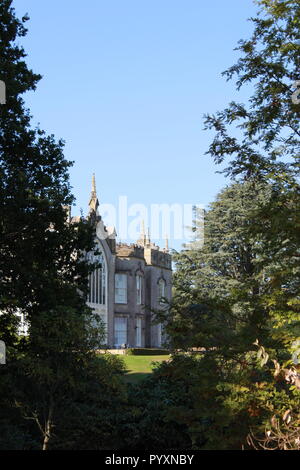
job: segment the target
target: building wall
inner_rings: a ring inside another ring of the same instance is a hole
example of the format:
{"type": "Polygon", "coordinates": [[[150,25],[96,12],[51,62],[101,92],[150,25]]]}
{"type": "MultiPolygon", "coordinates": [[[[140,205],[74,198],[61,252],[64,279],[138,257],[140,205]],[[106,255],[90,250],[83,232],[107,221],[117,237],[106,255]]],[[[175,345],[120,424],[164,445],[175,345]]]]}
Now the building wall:
{"type": "Polygon", "coordinates": [[[156,266],[147,266],[146,270],[147,286],[147,295],[146,304],[149,306],[147,314],[147,340],[146,342],[149,347],[161,347],[163,342],[163,332],[159,333],[162,325],[155,323],[155,311],[164,309],[166,306],[160,303],[159,290],[159,283],[160,279],[164,280],[166,284],[165,291],[165,298],[171,301],[172,277],[172,270],[156,266]]]}
{"type": "Polygon", "coordinates": [[[127,304],[115,304],[115,316],[126,316],[128,320],[128,330],[127,343],[128,347],[136,347],[136,339],[137,319],[141,317],[141,341],[142,347],[161,347],[163,338],[160,333],[161,325],[153,324],[155,315],[152,311],[164,308],[159,301],[159,280],[163,279],[166,285],[165,292],[165,297],[170,300],[172,283],[171,256],[165,251],[161,251],[154,245],[145,247],[134,245],[117,245],[116,256],[116,273],[127,273],[127,296],[128,300],[127,304]],[[137,301],[136,276],[138,275],[142,276],[142,304],[138,306],[137,301]]]}
{"type": "MultiPolygon", "coordinates": [[[[171,256],[166,249],[161,251],[143,232],[135,245],[116,244],[116,234],[114,228],[107,228],[98,212],[99,203],[96,192],[95,180],[93,176],[91,197],[89,202],[90,212],[87,218],[95,225],[96,241],[104,257],[106,269],[106,287],[105,296],[106,300],[104,304],[88,304],[101,318],[106,326],[106,343],[109,348],[115,348],[115,326],[116,318],[127,318],[127,332],[126,347],[137,347],[137,327],[139,321],[141,328],[141,347],[161,347],[160,325],[153,323],[154,317],[153,311],[163,308],[159,301],[159,279],[164,279],[166,284],[165,297],[171,301],[172,277],[171,256]],[[115,303],[115,277],[117,273],[127,275],[127,303],[115,303]],[[141,305],[137,301],[137,292],[136,279],[137,275],[142,276],[141,305]]],[[[22,316],[21,321],[20,334],[27,334],[28,326],[22,316]]],[[[68,207],[68,223],[77,222],[80,218],[71,216],[71,208],[68,207]]]]}
{"type": "Polygon", "coordinates": [[[172,273],[171,268],[171,257],[167,250],[161,250],[146,237],[143,228],[140,239],[137,243],[132,245],[116,243],[116,234],[114,228],[106,228],[98,211],[99,203],[96,192],[95,178],[93,175],[91,196],[89,203],[90,212],[88,217],[95,226],[96,230],[96,240],[99,244],[106,262],[107,274],[107,295],[105,305],[92,305],[95,311],[104,319],[107,329],[107,345],[111,348],[115,348],[115,333],[116,319],[120,319],[122,331],[119,335],[119,339],[125,337],[125,320],[127,318],[126,347],[136,347],[138,322],[141,323],[141,347],[161,347],[160,326],[152,323],[155,314],[151,311],[163,308],[159,301],[159,280],[164,279],[166,284],[165,291],[165,297],[170,300],[171,296],[172,273]],[[127,303],[115,302],[115,274],[125,274],[127,281],[127,303]],[[138,274],[142,280],[141,305],[137,301],[137,293],[136,278],[138,274]]]}
{"type": "Polygon", "coordinates": [[[104,237],[104,228],[102,220],[98,220],[96,229],[97,241],[106,260],[107,280],[107,290],[106,305],[98,306],[91,305],[94,309],[105,321],[107,329],[107,345],[111,348],[115,347],[115,328],[116,318],[127,318],[127,338],[125,343],[127,347],[138,347],[137,342],[140,334],[140,347],[161,347],[160,330],[161,326],[153,323],[154,315],[152,311],[162,308],[159,302],[159,280],[163,279],[166,285],[165,294],[166,298],[171,299],[171,284],[172,280],[171,263],[171,256],[167,253],[155,248],[123,244],[114,245],[115,250],[111,250],[111,246],[104,237]],[[127,281],[127,303],[119,303],[115,301],[115,274],[125,274],[127,281]],[[139,275],[141,279],[141,304],[138,304],[136,279],[139,275]],[[141,328],[138,332],[139,320],[141,328]]]}
{"type": "Polygon", "coordinates": [[[114,316],[126,316],[128,320],[127,343],[128,347],[132,347],[136,346],[136,333],[137,319],[139,316],[142,320],[142,346],[145,346],[144,331],[145,326],[144,323],[145,311],[144,307],[145,303],[145,262],[143,258],[127,257],[122,257],[116,256],[116,273],[125,274],[127,275],[127,304],[114,303],[114,316]],[[138,306],[137,299],[136,276],[140,274],[142,281],[142,300],[141,305],[138,306]]]}

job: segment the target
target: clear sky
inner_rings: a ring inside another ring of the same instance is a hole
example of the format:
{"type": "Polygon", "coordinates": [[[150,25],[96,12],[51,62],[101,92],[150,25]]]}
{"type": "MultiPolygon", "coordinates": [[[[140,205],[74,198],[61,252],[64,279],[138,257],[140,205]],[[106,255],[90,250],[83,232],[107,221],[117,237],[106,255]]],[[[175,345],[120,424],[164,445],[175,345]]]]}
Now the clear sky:
{"type": "MultiPolygon", "coordinates": [[[[226,183],[224,176],[214,173],[219,169],[205,153],[212,139],[212,134],[203,130],[203,114],[223,109],[232,100],[245,101],[245,94],[236,92],[234,83],[226,81],[221,72],[235,63],[239,53],[233,51],[239,39],[249,37],[254,26],[246,19],[254,15],[258,7],[250,0],[150,0],[14,0],[13,4],[19,17],[27,12],[30,17],[28,34],[21,42],[28,54],[27,62],[34,71],[43,75],[36,92],[27,94],[26,102],[33,116],[33,124],[40,123],[41,128],[66,141],[65,156],[75,162],[71,172],[71,182],[77,201],[73,213],[78,215],[81,207],[86,213],[92,173],[96,174],[97,189],[100,201],[118,206],[119,196],[128,196],[128,205],[139,203],[148,207],[152,204],[208,204],[226,183]]],[[[172,245],[177,249],[180,245],[176,240],[172,245]]]]}

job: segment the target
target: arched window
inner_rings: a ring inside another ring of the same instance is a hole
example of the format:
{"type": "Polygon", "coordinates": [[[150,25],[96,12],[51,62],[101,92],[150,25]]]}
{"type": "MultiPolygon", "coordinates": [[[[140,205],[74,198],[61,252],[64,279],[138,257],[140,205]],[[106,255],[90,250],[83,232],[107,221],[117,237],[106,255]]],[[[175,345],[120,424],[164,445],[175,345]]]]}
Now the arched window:
{"type": "Polygon", "coordinates": [[[94,271],[89,274],[89,290],[87,302],[92,304],[99,305],[106,305],[106,285],[107,273],[105,259],[102,252],[96,255],[93,253],[88,253],[88,259],[90,263],[97,263],[98,267],[94,271]]]}

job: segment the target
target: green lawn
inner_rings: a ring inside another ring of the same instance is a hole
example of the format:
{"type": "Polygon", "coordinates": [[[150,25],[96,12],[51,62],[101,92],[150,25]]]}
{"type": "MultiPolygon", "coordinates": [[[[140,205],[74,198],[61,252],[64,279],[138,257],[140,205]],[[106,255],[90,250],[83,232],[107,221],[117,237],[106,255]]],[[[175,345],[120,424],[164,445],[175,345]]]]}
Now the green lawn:
{"type": "Polygon", "coordinates": [[[150,355],[146,356],[140,355],[142,356],[134,355],[123,355],[119,356],[124,360],[127,371],[125,378],[126,382],[135,383],[139,382],[152,373],[153,366],[152,362],[159,362],[164,361],[169,359],[170,355],[150,355]]]}

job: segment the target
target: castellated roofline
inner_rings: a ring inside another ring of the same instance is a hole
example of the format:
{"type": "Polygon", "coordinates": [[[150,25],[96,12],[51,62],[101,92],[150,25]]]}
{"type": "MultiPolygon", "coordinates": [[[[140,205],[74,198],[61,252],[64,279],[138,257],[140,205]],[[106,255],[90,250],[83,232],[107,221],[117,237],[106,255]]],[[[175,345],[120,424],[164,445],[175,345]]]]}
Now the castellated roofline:
{"type": "Polygon", "coordinates": [[[129,244],[120,242],[116,244],[116,253],[118,257],[134,257],[143,259],[144,257],[144,248],[140,246],[137,244],[129,244]]]}
{"type": "Polygon", "coordinates": [[[124,257],[128,258],[130,257],[144,259],[147,265],[154,265],[163,268],[167,269],[171,269],[171,256],[165,249],[161,250],[157,245],[152,244],[145,247],[138,244],[116,243],[116,255],[121,258],[124,257]]]}

